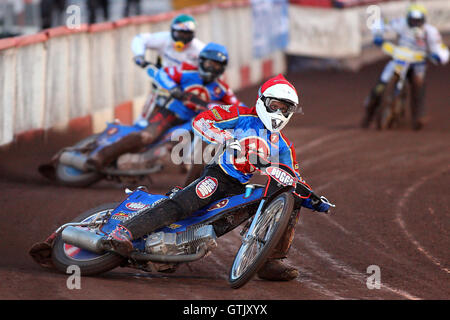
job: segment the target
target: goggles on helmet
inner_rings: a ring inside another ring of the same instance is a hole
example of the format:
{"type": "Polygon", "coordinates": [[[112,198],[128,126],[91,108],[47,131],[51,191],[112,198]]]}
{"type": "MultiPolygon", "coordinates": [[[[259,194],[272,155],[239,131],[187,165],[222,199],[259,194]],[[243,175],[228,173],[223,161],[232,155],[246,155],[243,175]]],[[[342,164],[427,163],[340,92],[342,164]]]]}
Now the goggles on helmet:
{"type": "Polygon", "coordinates": [[[275,98],[268,97],[262,96],[261,99],[263,101],[266,108],[268,112],[273,113],[278,111],[279,110],[285,117],[289,116],[289,114],[299,111],[301,112],[301,108],[296,104],[290,101],[277,99],[275,98]]]}
{"type": "Polygon", "coordinates": [[[190,31],[178,30],[172,30],[172,36],[175,41],[179,41],[185,44],[186,44],[192,41],[194,37],[194,32],[190,31]]]}

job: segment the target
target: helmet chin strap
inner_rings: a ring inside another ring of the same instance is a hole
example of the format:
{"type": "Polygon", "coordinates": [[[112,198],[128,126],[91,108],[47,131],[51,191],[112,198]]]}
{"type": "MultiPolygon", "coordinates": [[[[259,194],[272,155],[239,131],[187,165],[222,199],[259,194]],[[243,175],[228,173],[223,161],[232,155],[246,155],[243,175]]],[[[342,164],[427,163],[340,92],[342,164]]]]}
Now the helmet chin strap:
{"type": "Polygon", "coordinates": [[[283,123],[283,121],[279,119],[272,119],[272,128],[273,126],[274,130],[278,130],[278,128],[280,128],[283,123]]]}
{"type": "Polygon", "coordinates": [[[174,44],[174,49],[178,52],[180,52],[184,50],[185,46],[185,44],[181,41],[176,41],[174,44]]]}

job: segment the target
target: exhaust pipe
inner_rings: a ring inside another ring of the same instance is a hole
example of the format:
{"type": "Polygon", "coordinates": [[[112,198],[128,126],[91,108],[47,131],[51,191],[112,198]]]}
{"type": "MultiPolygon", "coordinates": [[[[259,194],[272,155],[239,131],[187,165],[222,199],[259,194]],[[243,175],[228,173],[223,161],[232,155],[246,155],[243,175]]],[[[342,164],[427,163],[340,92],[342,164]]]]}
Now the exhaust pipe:
{"type": "Polygon", "coordinates": [[[197,253],[191,254],[173,255],[153,254],[138,252],[132,252],[130,256],[134,260],[142,262],[147,262],[152,261],[150,262],[165,263],[184,263],[196,261],[205,256],[208,252],[207,248],[203,244],[200,248],[197,253]]]}
{"type": "Polygon", "coordinates": [[[71,226],[67,226],[62,232],[62,238],[64,242],[89,251],[100,254],[105,252],[101,245],[101,241],[102,236],[90,231],[75,227],[71,226]]]}

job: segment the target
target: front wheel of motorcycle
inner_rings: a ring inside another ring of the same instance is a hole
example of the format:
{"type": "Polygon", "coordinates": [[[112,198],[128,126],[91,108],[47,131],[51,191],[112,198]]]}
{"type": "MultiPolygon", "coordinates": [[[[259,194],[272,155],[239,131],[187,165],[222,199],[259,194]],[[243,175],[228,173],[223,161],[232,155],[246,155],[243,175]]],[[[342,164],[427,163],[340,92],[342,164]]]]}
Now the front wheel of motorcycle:
{"type": "Polygon", "coordinates": [[[288,224],[294,204],[294,199],[291,192],[284,192],[273,199],[265,208],[258,218],[253,234],[248,239],[244,239],[232,265],[229,276],[229,282],[231,287],[236,289],[246,284],[263,265],[273,249],[277,244],[285,230],[288,224]]]}
{"type": "MultiPolygon", "coordinates": [[[[52,261],[57,270],[67,274],[69,266],[79,266],[81,275],[87,276],[100,274],[115,268],[119,266],[125,259],[121,256],[111,252],[106,252],[102,254],[97,254],[65,243],[62,238],[61,233],[55,239],[52,250],[52,261]]],[[[86,211],[73,220],[72,222],[86,222],[93,219],[99,215],[105,215],[111,210],[117,207],[118,203],[108,203],[86,211]]]]}
{"type": "Polygon", "coordinates": [[[397,116],[395,112],[395,108],[399,97],[396,93],[396,87],[399,80],[399,75],[395,73],[387,84],[382,96],[381,99],[380,105],[377,111],[376,118],[376,126],[378,130],[384,130],[391,129],[393,125],[397,120],[397,116]]]}

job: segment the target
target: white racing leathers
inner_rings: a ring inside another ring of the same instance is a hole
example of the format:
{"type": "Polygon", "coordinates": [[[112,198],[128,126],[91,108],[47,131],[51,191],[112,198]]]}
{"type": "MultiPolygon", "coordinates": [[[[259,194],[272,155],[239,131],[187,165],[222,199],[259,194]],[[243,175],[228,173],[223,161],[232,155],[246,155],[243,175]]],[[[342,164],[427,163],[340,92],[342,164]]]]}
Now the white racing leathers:
{"type": "MultiPolygon", "coordinates": [[[[427,55],[434,54],[438,56],[441,64],[446,64],[449,60],[449,49],[443,44],[441,36],[437,28],[427,23],[426,23],[420,28],[412,28],[408,26],[406,18],[398,18],[390,21],[389,23],[381,25],[382,28],[374,29],[374,34],[379,35],[386,33],[394,33],[397,37],[398,45],[407,47],[413,50],[426,53],[427,55]]],[[[380,80],[385,83],[389,81],[394,71],[394,64],[391,60],[383,70],[380,80]]],[[[425,70],[425,63],[419,63],[411,66],[415,74],[419,76],[424,76],[425,70]]]]}
{"type": "MultiPolygon", "coordinates": [[[[431,57],[432,62],[443,64],[447,63],[449,59],[449,49],[443,44],[441,36],[436,28],[431,25],[426,23],[420,28],[412,28],[408,26],[406,18],[393,19],[388,23],[377,26],[372,30],[373,34],[376,38],[383,38],[384,35],[395,35],[399,46],[404,46],[416,51],[420,51],[431,57]]],[[[426,60],[410,65],[411,76],[408,78],[411,85],[411,112],[414,129],[419,130],[423,125],[423,121],[425,114],[424,98],[425,90],[424,82],[426,69],[426,60]]],[[[370,124],[375,115],[381,101],[382,96],[387,84],[395,72],[395,63],[392,59],[387,64],[383,70],[378,82],[367,98],[365,104],[365,113],[361,123],[362,128],[367,128],[370,124]]]]}
{"type": "Polygon", "coordinates": [[[132,50],[135,56],[143,55],[144,56],[147,49],[156,50],[162,61],[162,66],[165,67],[180,66],[184,61],[194,66],[198,66],[198,55],[205,45],[203,42],[196,38],[186,45],[183,50],[179,51],[175,50],[175,45],[170,32],[158,32],[156,33],[145,33],[139,34],[132,40],[132,50]]]}

